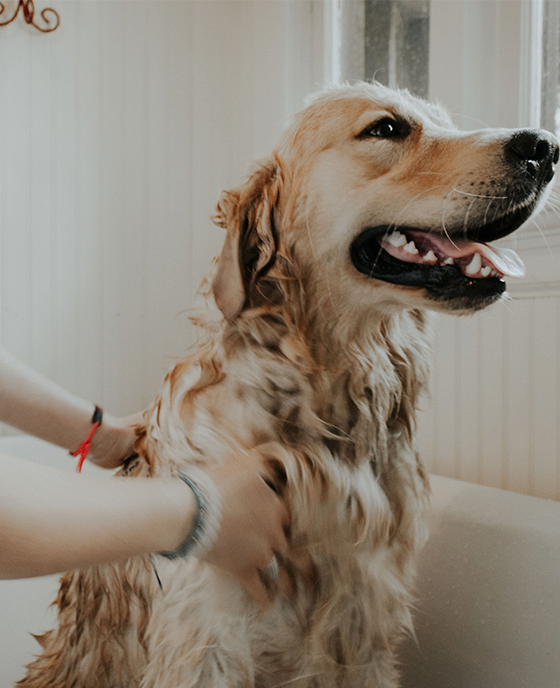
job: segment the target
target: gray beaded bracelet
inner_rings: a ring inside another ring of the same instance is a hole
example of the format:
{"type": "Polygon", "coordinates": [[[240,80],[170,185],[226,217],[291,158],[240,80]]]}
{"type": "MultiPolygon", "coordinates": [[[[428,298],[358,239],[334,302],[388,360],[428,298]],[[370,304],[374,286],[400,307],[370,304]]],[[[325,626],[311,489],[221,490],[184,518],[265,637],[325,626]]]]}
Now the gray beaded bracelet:
{"type": "Polygon", "coordinates": [[[159,552],[161,556],[172,560],[192,555],[200,558],[211,549],[218,537],[221,521],[221,502],[218,491],[210,477],[200,471],[196,471],[200,476],[197,480],[181,471],[178,476],[193,492],[196,504],[196,511],[193,526],[186,539],[176,550],[169,552],[159,552]]]}

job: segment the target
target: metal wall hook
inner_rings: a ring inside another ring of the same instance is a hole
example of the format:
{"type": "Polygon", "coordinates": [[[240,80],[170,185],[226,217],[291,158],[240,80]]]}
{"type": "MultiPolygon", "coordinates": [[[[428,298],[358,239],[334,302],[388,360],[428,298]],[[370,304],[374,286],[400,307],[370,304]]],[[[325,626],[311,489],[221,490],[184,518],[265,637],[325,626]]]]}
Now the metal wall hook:
{"type": "MultiPolygon", "coordinates": [[[[33,26],[41,32],[46,33],[51,32],[57,29],[60,23],[60,18],[57,12],[51,8],[46,8],[41,12],[41,16],[47,26],[42,27],[34,22],[35,9],[33,0],[19,0],[15,13],[8,21],[0,21],[0,27],[5,26],[13,22],[19,13],[21,8],[22,10],[24,21],[28,24],[33,26]],[[49,18],[46,13],[52,13],[54,17],[49,18]],[[55,21],[54,25],[50,27],[51,19],[55,21]]],[[[5,5],[0,1],[0,16],[5,12],[5,5]]]]}

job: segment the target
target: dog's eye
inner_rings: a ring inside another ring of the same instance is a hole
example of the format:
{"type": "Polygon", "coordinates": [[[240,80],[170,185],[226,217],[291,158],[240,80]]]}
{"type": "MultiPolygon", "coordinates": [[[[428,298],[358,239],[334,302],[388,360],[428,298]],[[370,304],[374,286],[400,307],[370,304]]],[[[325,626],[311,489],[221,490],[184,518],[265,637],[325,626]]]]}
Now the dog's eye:
{"type": "Polygon", "coordinates": [[[385,118],[370,126],[360,135],[363,137],[390,138],[402,137],[408,133],[408,127],[403,123],[390,118],[385,118]]]}

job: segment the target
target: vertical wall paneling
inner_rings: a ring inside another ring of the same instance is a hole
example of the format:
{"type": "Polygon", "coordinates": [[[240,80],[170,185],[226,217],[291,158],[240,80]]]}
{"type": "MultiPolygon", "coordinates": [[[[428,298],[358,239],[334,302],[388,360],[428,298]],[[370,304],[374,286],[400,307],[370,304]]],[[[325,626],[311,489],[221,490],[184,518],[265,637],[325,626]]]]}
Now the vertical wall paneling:
{"type": "MultiPolygon", "coordinates": [[[[74,92],[76,49],[79,44],[78,3],[63,3],[65,24],[49,37],[51,67],[50,74],[51,98],[49,105],[51,113],[51,163],[48,170],[51,175],[50,189],[52,201],[52,260],[53,318],[50,343],[54,359],[52,368],[38,369],[73,391],[78,391],[81,366],[78,357],[78,324],[79,320],[78,297],[81,279],[77,260],[78,232],[80,210],[76,202],[76,168],[79,124],[77,120],[77,104],[74,92]]],[[[2,232],[10,232],[10,227],[2,227],[2,232]]],[[[20,31],[14,31],[14,36],[20,39],[20,31]]],[[[2,261],[7,260],[10,256],[2,254],[2,261]]]]}
{"type": "Polygon", "coordinates": [[[307,0],[287,0],[284,4],[285,43],[284,48],[285,78],[285,106],[284,117],[286,121],[303,107],[308,96],[322,87],[323,83],[323,66],[327,46],[324,37],[325,14],[326,10],[323,2],[314,2],[307,0]],[[308,36],[311,40],[302,40],[302,36],[308,36]],[[307,64],[307,69],[301,68],[307,64]]]}
{"type": "Polygon", "coordinates": [[[523,6],[529,4],[519,0],[508,0],[504,2],[489,2],[484,0],[430,0],[430,25],[429,86],[430,96],[445,103],[462,129],[477,129],[482,126],[511,127],[518,126],[519,85],[519,69],[522,64],[519,58],[519,42],[521,17],[523,6]]]}
{"type": "Polygon", "coordinates": [[[479,477],[479,467],[481,451],[481,442],[479,422],[480,412],[480,377],[477,373],[477,359],[479,336],[479,320],[473,317],[467,316],[455,321],[454,325],[457,356],[457,385],[453,393],[458,410],[458,425],[455,443],[457,452],[459,456],[457,475],[468,481],[477,481],[479,477]]]}
{"type": "Polygon", "coordinates": [[[497,307],[480,314],[480,337],[479,352],[481,353],[479,375],[479,422],[480,426],[479,451],[479,482],[500,488],[503,484],[503,429],[506,415],[505,410],[506,401],[504,398],[505,358],[501,335],[505,311],[504,304],[500,303],[497,307]],[[487,458],[492,456],[493,460],[488,462],[487,458]]]}
{"type": "Polygon", "coordinates": [[[430,461],[430,469],[442,475],[455,474],[457,469],[457,454],[455,441],[457,422],[457,410],[455,400],[454,391],[457,387],[457,381],[455,361],[447,352],[456,350],[456,335],[454,323],[450,320],[451,327],[440,328],[438,322],[438,335],[434,348],[434,361],[436,361],[432,374],[432,398],[428,408],[433,417],[433,456],[422,451],[422,455],[430,461]],[[439,413],[433,413],[434,408],[438,409],[439,413]]]}
{"type": "MultiPolygon", "coordinates": [[[[256,130],[251,99],[236,96],[241,73],[245,84],[251,84],[252,55],[248,55],[240,69],[218,83],[214,76],[227,70],[228,56],[264,27],[245,22],[251,3],[230,3],[229,16],[223,15],[224,3],[156,2],[60,2],[63,20],[59,31],[43,37],[19,23],[4,29],[0,37],[2,157],[2,219],[2,321],[5,345],[64,385],[113,408],[130,410],[150,400],[165,368],[187,348],[193,333],[183,312],[191,304],[192,294],[222,237],[209,231],[209,216],[220,187],[236,180],[224,160],[228,154],[241,171],[252,156],[252,140],[256,130]],[[197,63],[199,92],[195,92],[192,80],[194,35],[205,48],[197,63]],[[201,169],[210,158],[207,176],[193,194],[192,169],[201,169]],[[212,124],[195,156],[193,147],[207,121],[212,124]],[[232,16],[237,20],[237,31],[231,35],[232,16]]],[[[268,121],[259,128],[275,138],[281,127],[268,121]]],[[[283,107],[281,96],[267,107],[280,113],[283,107]]],[[[272,20],[265,33],[279,24],[272,20]]]]}
{"type": "Polygon", "coordinates": [[[431,384],[431,401],[423,403],[426,410],[420,416],[420,451],[430,470],[440,474],[552,499],[560,499],[560,294],[531,295],[520,297],[502,302],[472,316],[458,318],[439,316],[436,328],[436,341],[434,349],[434,369],[431,384]]]}
{"type": "Polygon", "coordinates": [[[536,299],[534,306],[534,380],[533,405],[530,410],[534,415],[534,493],[550,498],[560,498],[557,491],[559,458],[556,438],[559,419],[559,409],[555,404],[558,381],[557,334],[556,316],[558,312],[552,299],[536,299]]]}
{"type": "Polygon", "coordinates": [[[54,34],[39,34],[20,20],[0,30],[0,328],[2,345],[59,383],[115,413],[130,413],[148,404],[156,394],[164,372],[196,339],[188,318],[197,289],[224,237],[209,220],[221,191],[242,181],[251,161],[270,152],[284,125],[285,114],[301,107],[304,96],[320,81],[317,32],[321,4],[306,0],[296,2],[153,0],[56,0],[62,23],[54,34]],[[290,83],[297,68],[297,88],[290,83]]]}
{"type": "MultiPolygon", "coordinates": [[[[176,356],[180,356],[191,342],[192,335],[185,311],[196,286],[193,276],[194,251],[193,244],[197,228],[193,221],[193,159],[192,52],[193,32],[191,2],[178,6],[173,16],[159,12],[157,5],[151,4],[147,20],[149,54],[147,64],[147,82],[148,92],[147,115],[148,137],[146,178],[147,218],[147,240],[143,268],[144,281],[142,286],[146,307],[142,316],[145,326],[160,337],[145,337],[145,361],[156,360],[164,351],[166,366],[170,366],[176,356]],[[160,279],[166,273],[174,276],[172,280],[160,279]],[[180,27],[179,31],[174,30],[175,22],[180,27]],[[176,232],[170,232],[169,227],[176,227],[176,232]],[[175,84],[170,94],[170,84],[175,84]]],[[[160,371],[150,365],[147,371],[152,389],[159,384],[160,371]]]]}
{"type": "Polygon", "coordinates": [[[533,335],[534,329],[532,300],[526,299],[509,303],[504,334],[503,346],[507,348],[508,354],[507,359],[508,363],[506,383],[508,414],[505,434],[507,443],[505,449],[507,454],[506,477],[506,486],[510,489],[518,491],[532,491],[531,470],[534,437],[532,415],[529,411],[533,404],[533,388],[531,382],[533,375],[533,335]]]}
{"type": "Polygon", "coordinates": [[[70,327],[78,326],[76,350],[77,385],[89,399],[104,398],[104,365],[96,371],[92,365],[83,365],[83,361],[103,361],[102,344],[104,333],[102,267],[103,234],[100,218],[99,192],[100,188],[99,163],[97,159],[97,146],[102,133],[98,107],[100,92],[100,60],[90,58],[97,52],[100,18],[94,4],[81,2],[74,5],[75,28],[73,32],[74,44],[74,58],[72,80],[69,84],[74,102],[74,226],[67,229],[75,236],[75,272],[76,285],[75,306],[76,320],[70,327]]]}
{"type": "Polygon", "coordinates": [[[29,357],[35,367],[44,368],[50,366],[51,358],[49,348],[43,345],[43,337],[51,339],[52,308],[51,279],[51,246],[50,237],[52,230],[51,196],[49,183],[51,118],[52,114],[48,108],[43,109],[42,104],[49,102],[50,90],[49,67],[50,43],[38,40],[40,36],[29,34],[27,38],[26,110],[25,153],[28,169],[26,206],[29,212],[26,229],[27,241],[29,302],[28,319],[29,357]]]}
{"type": "Polygon", "coordinates": [[[27,327],[27,317],[29,293],[28,271],[26,262],[29,208],[27,202],[29,178],[28,171],[28,153],[25,133],[28,128],[28,111],[26,99],[29,92],[28,77],[28,54],[27,45],[29,38],[17,40],[11,31],[7,31],[1,41],[2,57],[0,87],[3,114],[1,124],[2,139],[1,148],[2,183],[0,187],[2,195],[2,227],[10,227],[10,233],[2,232],[1,256],[10,256],[11,260],[2,259],[2,331],[5,344],[12,350],[25,357],[29,356],[29,345],[27,327]]]}

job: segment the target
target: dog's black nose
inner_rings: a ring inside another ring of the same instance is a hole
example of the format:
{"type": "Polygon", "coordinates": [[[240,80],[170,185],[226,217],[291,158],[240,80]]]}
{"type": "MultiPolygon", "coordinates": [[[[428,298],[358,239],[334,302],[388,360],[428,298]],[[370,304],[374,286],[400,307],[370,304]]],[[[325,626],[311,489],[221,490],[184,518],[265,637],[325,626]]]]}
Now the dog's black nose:
{"type": "Polygon", "coordinates": [[[512,162],[522,165],[532,178],[539,181],[550,182],[554,175],[554,169],[553,165],[557,163],[559,158],[559,145],[557,140],[551,133],[541,130],[521,130],[512,135],[505,145],[506,153],[512,162]]]}

